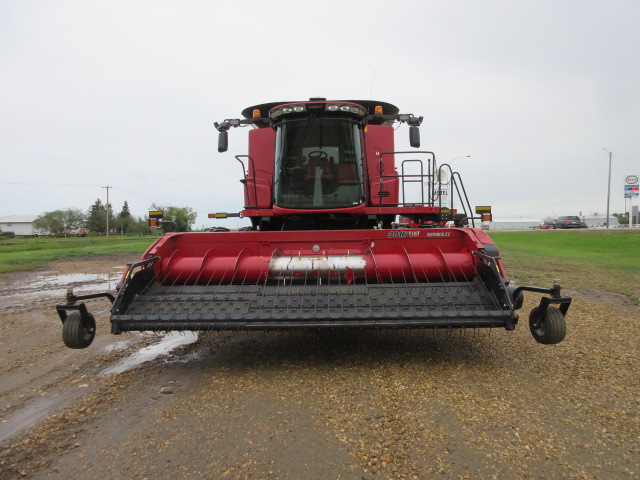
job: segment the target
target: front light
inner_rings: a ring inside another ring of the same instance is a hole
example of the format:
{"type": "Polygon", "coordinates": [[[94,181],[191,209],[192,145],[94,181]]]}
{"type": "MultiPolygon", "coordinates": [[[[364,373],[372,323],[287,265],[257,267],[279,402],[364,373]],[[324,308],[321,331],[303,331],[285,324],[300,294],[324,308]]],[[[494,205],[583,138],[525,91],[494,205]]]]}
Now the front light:
{"type": "Polygon", "coordinates": [[[278,108],[275,109],[270,111],[270,118],[275,119],[283,114],[282,109],[278,108]]]}

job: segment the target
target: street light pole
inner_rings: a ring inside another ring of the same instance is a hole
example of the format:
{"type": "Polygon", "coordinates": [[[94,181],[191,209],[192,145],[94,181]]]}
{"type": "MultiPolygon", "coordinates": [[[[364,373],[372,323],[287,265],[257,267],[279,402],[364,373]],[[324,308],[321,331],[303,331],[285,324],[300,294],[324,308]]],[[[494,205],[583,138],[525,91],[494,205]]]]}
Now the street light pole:
{"type": "MultiPolygon", "coordinates": [[[[453,172],[451,168],[451,164],[457,159],[462,158],[468,158],[472,156],[470,155],[462,155],[464,156],[460,156],[456,157],[449,161],[448,166],[449,166],[449,170],[453,175],[453,172]]],[[[453,194],[452,188],[451,190],[451,207],[453,210],[454,205],[453,194]]],[[[439,173],[439,175],[443,172],[441,167],[438,173],[439,173]]],[[[443,194],[440,191],[439,195],[443,194]]],[[[452,177],[451,182],[453,182],[453,178],[452,177]]]]}
{"type": "Polygon", "coordinates": [[[472,156],[470,155],[466,155],[462,156],[456,157],[449,161],[449,165],[451,165],[451,163],[457,159],[462,158],[467,158],[472,156]]]}
{"type": "Polygon", "coordinates": [[[552,212],[552,218],[555,222],[556,217],[555,212],[553,208],[549,206],[546,207],[549,208],[552,212]]]}
{"type": "Polygon", "coordinates": [[[608,151],[606,148],[602,148],[608,153],[609,157],[608,180],[607,198],[606,219],[606,228],[609,228],[609,223],[610,225],[609,219],[610,197],[611,175],[612,156],[612,152],[608,151]]]}

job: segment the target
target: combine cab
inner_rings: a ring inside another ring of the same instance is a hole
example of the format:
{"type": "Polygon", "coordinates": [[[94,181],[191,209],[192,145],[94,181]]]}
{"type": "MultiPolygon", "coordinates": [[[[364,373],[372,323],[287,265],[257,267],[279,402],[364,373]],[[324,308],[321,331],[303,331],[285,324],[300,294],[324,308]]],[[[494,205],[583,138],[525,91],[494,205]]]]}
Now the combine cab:
{"type": "Polygon", "coordinates": [[[494,242],[474,222],[490,219],[490,207],[471,209],[460,176],[445,164],[437,167],[435,155],[429,151],[394,152],[394,123],[407,123],[412,148],[420,148],[419,127],[423,118],[399,113],[396,107],[385,102],[312,100],[305,102],[280,102],[254,106],[242,111],[243,117],[217,123],[220,153],[227,150],[228,129],[250,125],[248,154],[235,157],[242,164],[245,209],[239,214],[215,213],[209,217],[241,216],[250,219],[251,227],[242,230],[167,234],[148,249],[139,262],[128,265],[114,297],[111,293],[77,296],[70,292],[66,303],[56,307],[62,321],[64,342],[71,348],[86,348],[95,336],[95,322],[82,300],[103,296],[112,300],[111,318],[112,334],[130,331],[243,330],[350,328],[459,328],[499,327],[514,330],[525,290],[544,294],[539,304],[528,318],[533,337],[542,344],[558,343],[565,337],[565,315],[572,299],[561,295],[559,285],[550,289],[511,286],[494,242]]]}

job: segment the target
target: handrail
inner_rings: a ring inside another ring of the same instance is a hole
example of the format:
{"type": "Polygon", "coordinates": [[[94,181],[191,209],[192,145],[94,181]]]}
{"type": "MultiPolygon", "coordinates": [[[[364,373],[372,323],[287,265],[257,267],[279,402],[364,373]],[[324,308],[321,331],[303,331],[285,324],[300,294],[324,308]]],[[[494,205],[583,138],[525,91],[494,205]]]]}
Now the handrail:
{"type": "Polygon", "coordinates": [[[240,182],[244,184],[247,201],[249,201],[250,197],[248,189],[248,182],[253,182],[254,196],[255,205],[245,205],[244,209],[254,208],[258,208],[257,203],[258,203],[257,188],[255,174],[255,165],[254,161],[252,157],[248,155],[236,155],[235,158],[241,163],[244,177],[240,182]],[[246,157],[249,161],[249,168],[253,173],[253,177],[248,177],[245,171],[245,165],[241,159],[246,157]]]}
{"type": "Polygon", "coordinates": [[[432,180],[434,176],[436,162],[434,153],[429,151],[400,151],[398,152],[384,152],[380,154],[378,162],[379,182],[379,188],[378,195],[380,202],[380,206],[434,206],[433,197],[434,182],[432,180]],[[420,155],[428,155],[427,162],[427,174],[424,173],[424,159],[413,159],[403,160],[401,164],[401,173],[394,172],[390,174],[384,174],[383,159],[384,155],[407,155],[405,154],[420,155]],[[402,182],[402,202],[393,203],[389,202],[384,202],[382,193],[384,182],[388,178],[394,178],[402,182]],[[424,183],[426,178],[428,181],[428,189],[426,202],[424,188],[421,188],[421,202],[412,202],[410,203],[405,201],[405,183],[424,183]],[[420,174],[405,174],[405,162],[415,162],[420,163],[420,174]]]}

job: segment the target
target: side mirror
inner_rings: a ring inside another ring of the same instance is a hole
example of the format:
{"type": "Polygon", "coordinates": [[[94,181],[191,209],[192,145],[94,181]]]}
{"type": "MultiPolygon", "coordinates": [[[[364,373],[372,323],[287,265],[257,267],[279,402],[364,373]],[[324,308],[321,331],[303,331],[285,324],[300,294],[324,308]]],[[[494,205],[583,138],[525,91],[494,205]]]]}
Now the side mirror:
{"type": "Polygon", "coordinates": [[[419,128],[416,126],[410,126],[409,131],[410,143],[411,147],[415,148],[419,148],[420,146],[420,135],[419,128]]]}
{"type": "Polygon", "coordinates": [[[221,152],[226,152],[228,148],[228,132],[226,131],[221,131],[220,133],[219,131],[218,144],[218,152],[223,153],[221,152]]]}

